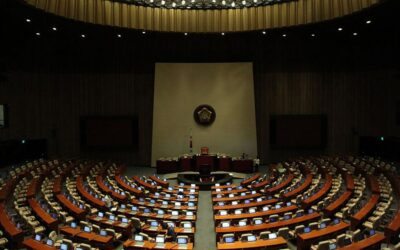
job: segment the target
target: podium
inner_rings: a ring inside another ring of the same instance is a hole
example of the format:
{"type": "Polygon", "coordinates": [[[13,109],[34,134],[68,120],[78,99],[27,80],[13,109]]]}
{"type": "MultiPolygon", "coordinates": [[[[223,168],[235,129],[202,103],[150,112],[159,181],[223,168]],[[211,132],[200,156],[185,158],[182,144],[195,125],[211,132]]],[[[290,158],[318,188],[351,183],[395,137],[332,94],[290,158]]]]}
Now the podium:
{"type": "Polygon", "coordinates": [[[201,155],[196,157],[196,167],[195,171],[200,171],[201,168],[205,168],[206,167],[210,169],[210,171],[213,171],[214,169],[214,156],[206,155],[201,155]]]}

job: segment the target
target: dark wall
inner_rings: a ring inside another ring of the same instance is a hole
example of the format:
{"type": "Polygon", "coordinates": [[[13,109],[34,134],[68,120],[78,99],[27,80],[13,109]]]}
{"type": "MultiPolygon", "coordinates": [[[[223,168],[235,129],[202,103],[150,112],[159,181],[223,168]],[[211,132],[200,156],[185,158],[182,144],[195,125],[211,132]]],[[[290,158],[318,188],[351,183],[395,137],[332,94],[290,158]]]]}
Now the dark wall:
{"type": "Polygon", "coordinates": [[[19,13],[1,29],[11,35],[7,37],[8,46],[2,48],[0,88],[0,102],[10,106],[10,128],[0,130],[0,140],[20,138],[48,138],[49,155],[67,157],[88,157],[119,160],[135,164],[150,164],[151,157],[154,63],[163,61],[180,62],[213,62],[254,61],[254,75],[257,127],[258,151],[263,162],[269,162],[300,154],[339,153],[357,152],[358,135],[399,135],[399,128],[395,123],[399,86],[398,48],[399,40],[398,26],[377,25],[365,27],[365,15],[357,16],[318,25],[271,31],[265,36],[258,32],[231,34],[225,36],[208,34],[183,36],[183,34],[156,34],[149,32],[145,35],[138,31],[117,30],[109,28],[92,26],[52,17],[37,11],[25,10],[13,6],[12,11],[19,13]],[[87,115],[127,115],[136,114],[139,118],[139,151],[100,152],[88,154],[81,152],[79,142],[79,117],[87,115]],[[269,144],[269,114],[327,114],[328,122],[328,148],[322,151],[271,150],[269,144]],[[336,27],[343,24],[349,30],[357,30],[360,34],[356,37],[349,31],[338,34],[336,27]],[[24,17],[28,11],[38,24],[25,24],[24,17]],[[54,22],[59,28],[57,34],[49,31],[54,22]],[[34,36],[36,31],[41,29],[41,37],[34,36]],[[88,36],[84,40],[79,37],[83,32],[88,36]],[[123,39],[116,38],[117,33],[123,33],[123,39]],[[310,32],[317,33],[318,37],[310,37],[310,32]],[[284,39],[283,33],[289,34],[284,39]]]}

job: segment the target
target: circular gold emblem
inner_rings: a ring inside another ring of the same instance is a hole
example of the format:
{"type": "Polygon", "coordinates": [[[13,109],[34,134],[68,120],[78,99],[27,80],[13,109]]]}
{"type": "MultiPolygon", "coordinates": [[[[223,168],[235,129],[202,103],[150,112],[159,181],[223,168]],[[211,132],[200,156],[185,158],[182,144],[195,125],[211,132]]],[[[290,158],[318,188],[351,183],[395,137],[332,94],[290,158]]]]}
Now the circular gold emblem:
{"type": "Polygon", "coordinates": [[[216,117],[216,114],[214,109],[210,105],[206,105],[205,104],[198,106],[194,111],[194,118],[197,123],[201,125],[207,126],[212,124],[214,121],[216,117]]]}

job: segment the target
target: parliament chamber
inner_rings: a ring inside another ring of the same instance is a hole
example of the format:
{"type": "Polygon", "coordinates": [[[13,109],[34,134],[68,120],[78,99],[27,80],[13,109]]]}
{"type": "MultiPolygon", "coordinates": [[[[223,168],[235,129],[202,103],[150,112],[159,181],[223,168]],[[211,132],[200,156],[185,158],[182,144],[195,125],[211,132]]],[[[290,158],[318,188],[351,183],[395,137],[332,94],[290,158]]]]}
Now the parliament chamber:
{"type": "Polygon", "coordinates": [[[239,249],[319,250],[348,249],[400,249],[400,0],[0,0],[0,249],[73,250],[190,249],[196,250],[239,249]]]}

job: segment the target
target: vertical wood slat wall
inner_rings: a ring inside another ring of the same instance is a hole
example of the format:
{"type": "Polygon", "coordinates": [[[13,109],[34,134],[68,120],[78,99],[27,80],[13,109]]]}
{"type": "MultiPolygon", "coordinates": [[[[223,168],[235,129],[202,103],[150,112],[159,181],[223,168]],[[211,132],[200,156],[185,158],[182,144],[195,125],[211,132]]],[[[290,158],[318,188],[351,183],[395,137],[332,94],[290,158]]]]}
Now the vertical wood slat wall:
{"type": "Polygon", "coordinates": [[[284,27],[304,24],[327,20],[346,15],[361,10],[379,2],[379,0],[300,0],[266,6],[240,9],[210,10],[190,10],[153,8],[103,0],[24,0],[29,4],[54,14],[81,21],[98,24],[128,28],[151,30],[170,32],[233,32],[264,29],[284,27]]]}

